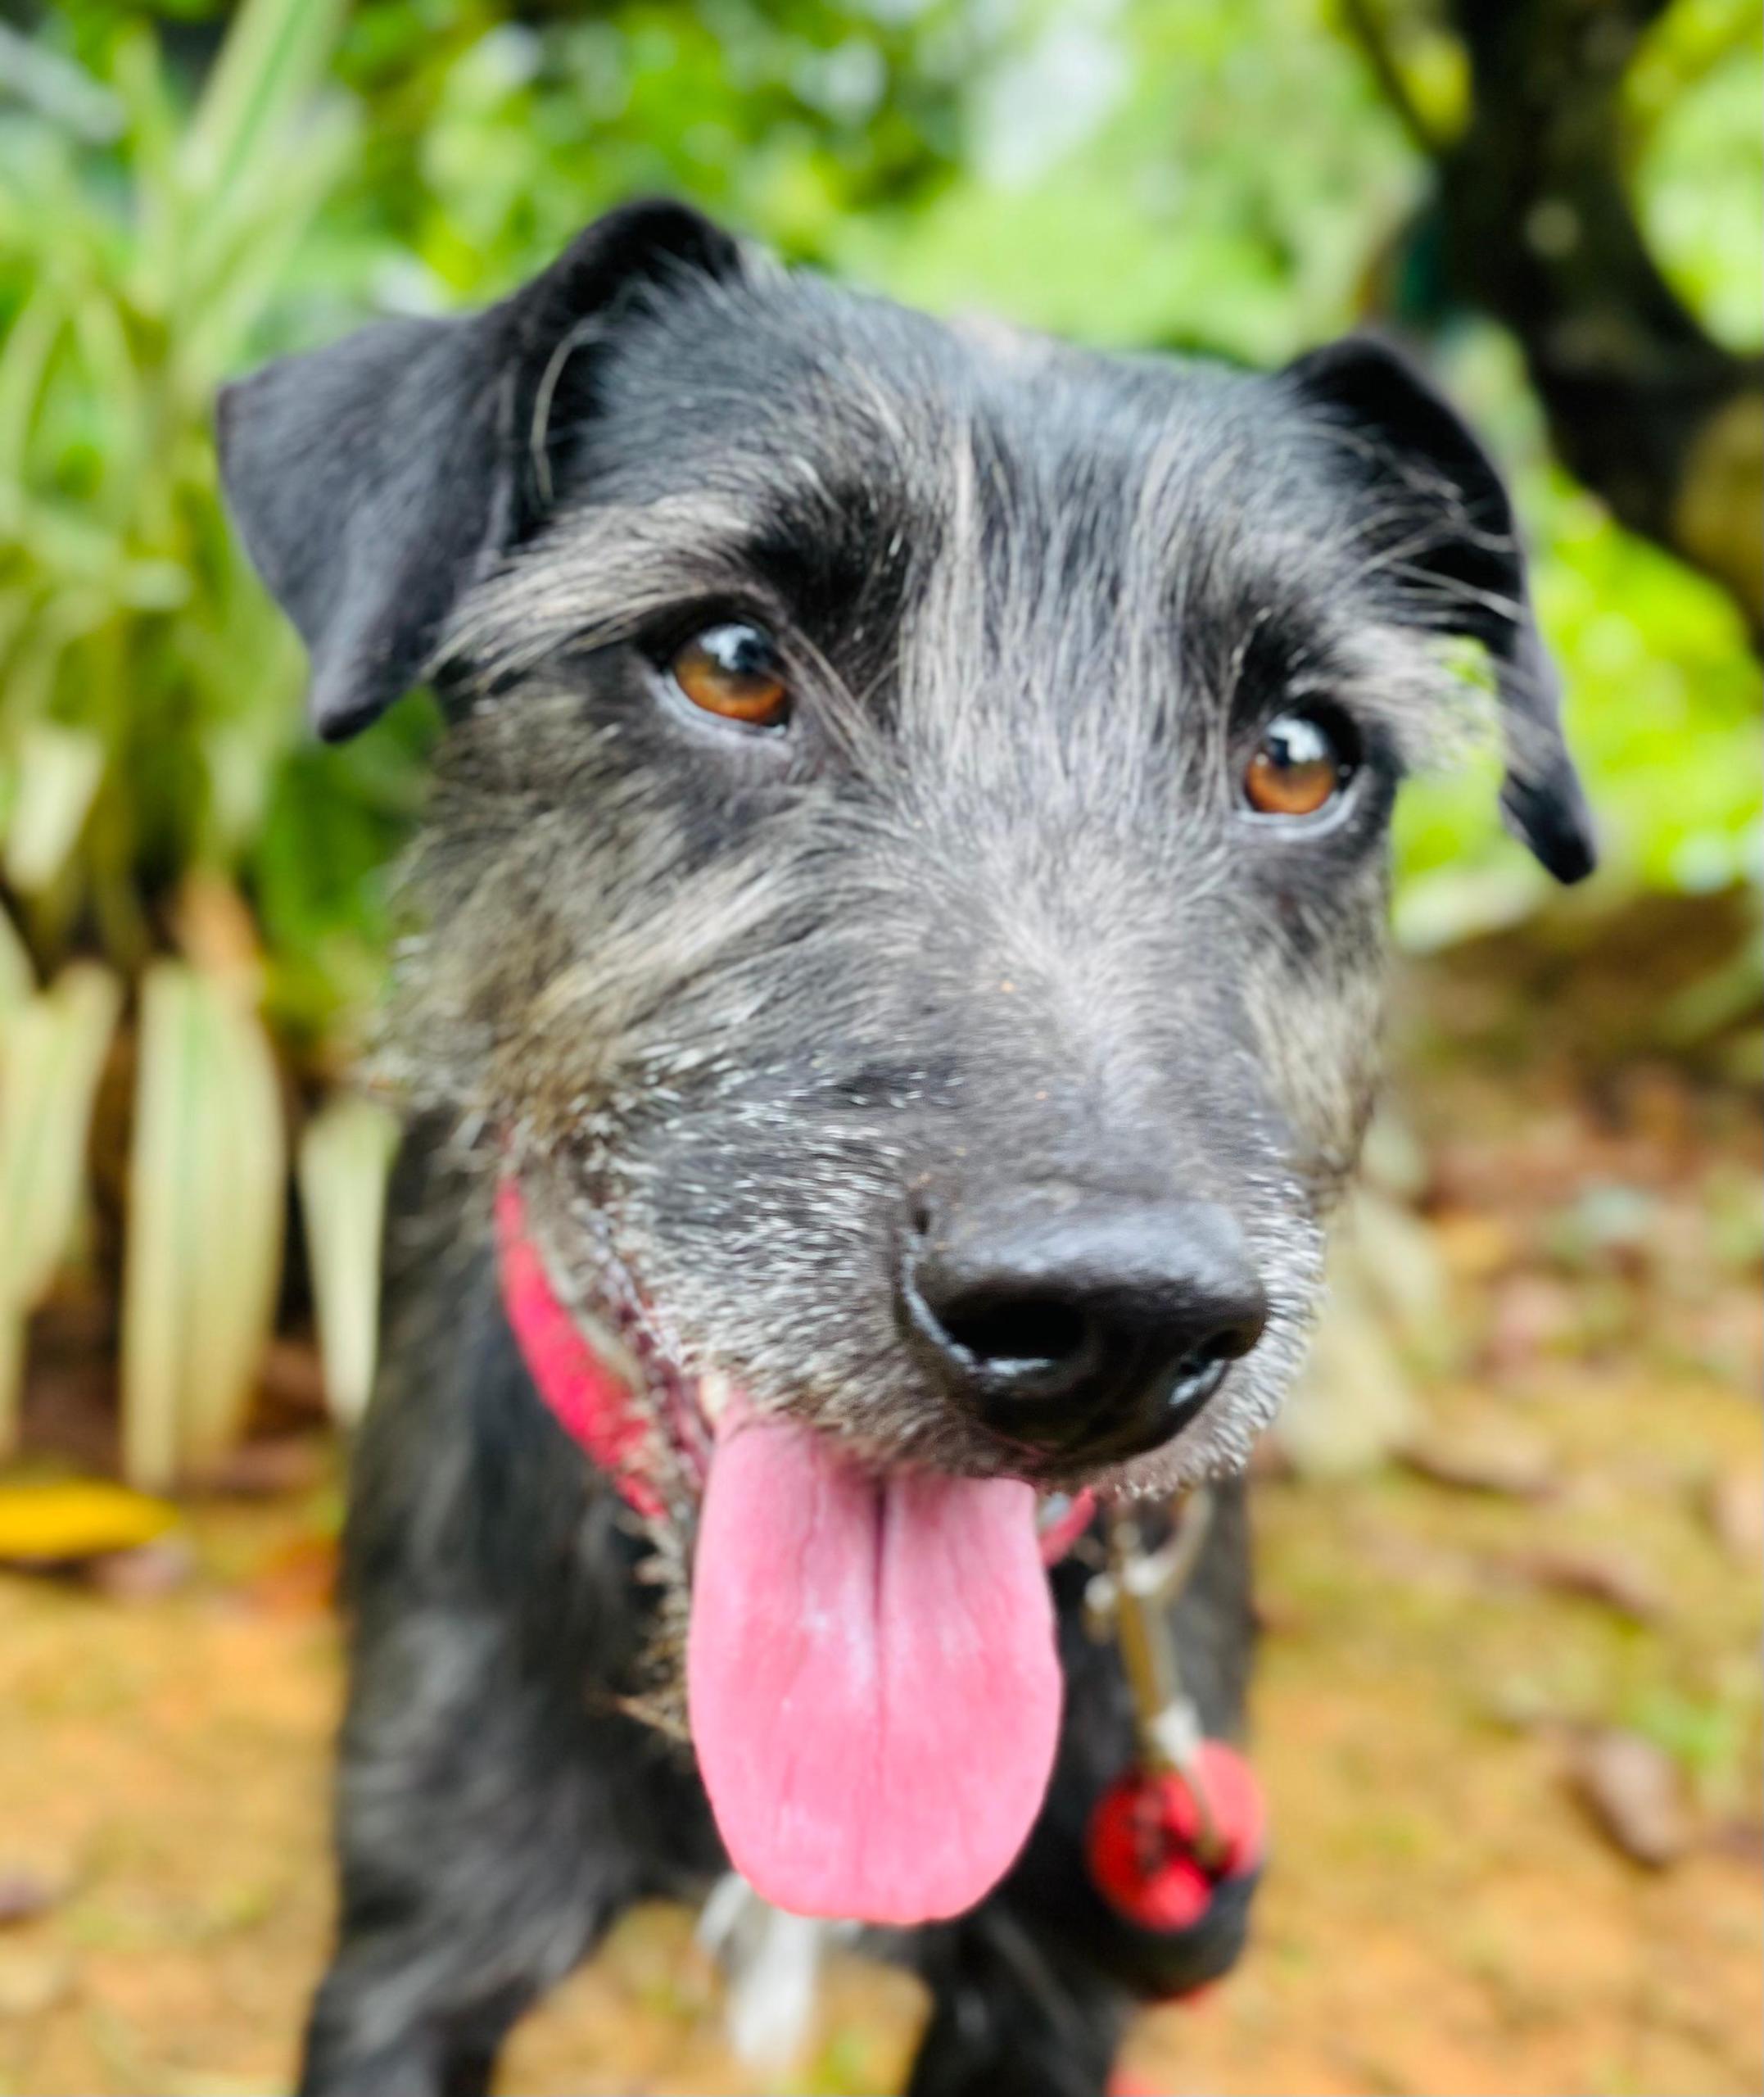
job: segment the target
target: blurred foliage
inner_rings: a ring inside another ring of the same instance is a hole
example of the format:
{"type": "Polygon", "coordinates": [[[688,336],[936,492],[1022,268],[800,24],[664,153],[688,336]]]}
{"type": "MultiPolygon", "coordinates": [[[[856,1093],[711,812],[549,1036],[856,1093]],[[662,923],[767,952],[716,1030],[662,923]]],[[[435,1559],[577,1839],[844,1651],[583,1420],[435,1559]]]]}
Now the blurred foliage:
{"type": "Polygon", "coordinates": [[[1733,0],[1680,0],[1661,16],[1627,79],[1629,111],[1636,145],[1638,204],[1656,256],[1675,287],[1719,337],[1734,345],[1756,346],[1764,321],[1764,130],[1757,117],[1764,10],[1733,0]]]}
{"type": "MultiPolygon", "coordinates": [[[[160,10],[158,43],[138,6],[75,0],[42,28],[34,48],[65,57],[115,109],[115,135],[81,139],[59,111],[0,103],[0,324],[8,337],[0,428],[29,430],[0,455],[0,481],[30,499],[0,558],[5,747],[16,753],[29,719],[96,729],[109,754],[83,825],[85,881],[34,906],[33,944],[90,929],[133,962],[154,940],[142,913],[188,863],[236,869],[265,931],[271,1015],[307,1048],[369,1003],[384,938],[380,872],[411,804],[427,723],[414,711],[342,754],[302,743],[292,707],[298,663],[215,514],[206,402],[219,374],[274,350],[328,339],[371,310],[436,309],[492,295],[547,259],[595,210],[645,188],[681,190],[784,249],[939,309],[984,306],[1097,341],[1276,360],[1372,314],[1425,324],[1448,381],[1495,434],[1540,547],[1541,605],[1568,674],[1575,731],[1608,831],[1610,899],[1639,884],[1704,889],[1757,873],[1756,668],[1720,596],[1618,532],[1552,467],[1516,360],[1491,328],[1436,306],[1415,224],[1430,177],[1328,0],[628,0],[585,11],[477,0],[369,0],[286,10],[289,39],[260,102],[202,115],[197,95],[224,31],[225,11],[192,0],[160,10]]],[[[1653,33],[1630,82],[1636,193],[1663,264],[1712,327],[1755,341],[1764,315],[1764,147],[1755,119],[1761,33],[1756,0],[1676,0],[1653,33]]],[[[1413,796],[1401,848],[1431,938],[1528,908],[1543,893],[1496,831],[1486,777],[1413,796]]],[[[1443,125],[1463,99],[1462,62],[1425,6],[1394,10],[1407,81],[1443,125]]]]}
{"type": "MultiPolygon", "coordinates": [[[[1540,605],[1568,677],[1573,732],[1608,836],[1594,908],[1649,887],[1699,890],[1759,878],[1758,679],[1737,614],[1714,588],[1622,532],[1553,465],[1511,346],[1439,294],[1427,246],[1428,170],[1329,0],[615,0],[586,9],[498,0],[67,0],[0,46],[0,890],[38,981],[80,955],[101,958],[131,983],[170,949],[202,969],[217,889],[243,903],[225,944],[309,1099],[347,1053],[377,988],[388,937],[384,872],[417,803],[432,715],[414,701],[343,750],[316,748],[300,727],[298,649],[249,572],[219,508],[209,423],[217,382],[267,354],[329,339],[373,311],[433,311],[493,295],[550,257],[595,211],[640,190],[680,191],[784,250],[940,310],[981,306],[1097,342],[1276,360],[1369,316],[1416,331],[1509,464],[1538,549],[1540,605]]],[[[1755,342],[1762,303],[1757,0],[1675,0],[1629,82],[1635,189],[1663,265],[1711,328],[1755,342]]],[[[1414,790],[1400,826],[1400,930],[1424,945],[1531,912],[1546,887],[1495,823],[1492,777],[1477,770],[1414,790]]],[[[1424,0],[1387,7],[1411,93],[1443,125],[1464,95],[1461,58],[1424,0]]]]}

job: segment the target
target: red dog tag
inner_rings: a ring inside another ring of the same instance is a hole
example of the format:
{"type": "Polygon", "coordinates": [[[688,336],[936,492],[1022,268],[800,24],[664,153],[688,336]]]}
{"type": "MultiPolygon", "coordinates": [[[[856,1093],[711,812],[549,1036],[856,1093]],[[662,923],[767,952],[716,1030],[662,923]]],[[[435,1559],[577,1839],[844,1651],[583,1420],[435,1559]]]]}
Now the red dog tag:
{"type": "Polygon", "coordinates": [[[1246,1762],[1230,1746],[1206,1738],[1199,1743],[1192,1777],[1203,1790],[1207,1809],[1203,1815],[1187,1777],[1174,1772],[1129,1771],[1104,1793],[1092,1814],[1088,1835],[1088,1865],[1097,1886],[1124,1920],[1148,1931],[1174,1932],[1192,1928],[1205,1917],[1217,1886],[1228,1879],[1246,1877],[1260,1867],[1265,1835],[1265,1810],[1260,1788],[1246,1762]]]}

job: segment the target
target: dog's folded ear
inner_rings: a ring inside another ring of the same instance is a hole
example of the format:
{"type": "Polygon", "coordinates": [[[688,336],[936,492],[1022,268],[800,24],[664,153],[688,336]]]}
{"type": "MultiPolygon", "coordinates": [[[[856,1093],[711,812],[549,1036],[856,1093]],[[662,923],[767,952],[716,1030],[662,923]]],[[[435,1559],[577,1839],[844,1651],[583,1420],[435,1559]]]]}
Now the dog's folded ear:
{"type": "Polygon", "coordinates": [[[1501,804],[1508,825],[1552,874],[1566,883],[1582,879],[1596,859],[1593,821],[1561,729],[1559,680],[1537,628],[1511,501],[1499,472],[1465,423],[1402,353],[1374,336],[1356,334],[1305,355],[1282,375],[1339,435],[1345,469],[1360,477],[1367,501],[1362,528],[1390,580],[1398,614],[1436,632],[1467,636],[1483,644],[1492,664],[1503,714],[1508,759],[1501,804]]]}
{"type": "Polygon", "coordinates": [[[544,410],[574,349],[631,296],[685,272],[730,278],[741,268],[736,242],[694,211],[668,201],[627,205],[590,225],[550,267],[498,306],[457,319],[397,319],[370,326],[327,350],[281,360],[224,390],[218,406],[220,457],[225,491],[252,560],[301,633],[310,655],[310,715],[323,737],[338,740],[368,724],[422,675],[456,600],[487,559],[515,543],[545,506],[544,410]]]}

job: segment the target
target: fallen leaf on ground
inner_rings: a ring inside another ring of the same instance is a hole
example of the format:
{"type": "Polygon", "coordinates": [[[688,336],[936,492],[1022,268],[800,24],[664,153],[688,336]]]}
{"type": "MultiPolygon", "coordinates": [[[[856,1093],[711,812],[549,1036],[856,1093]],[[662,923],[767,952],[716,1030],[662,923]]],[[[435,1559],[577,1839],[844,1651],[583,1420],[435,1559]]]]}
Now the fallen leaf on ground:
{"type": "Polygon", "coordinates": [[[1609,1265],[1635,1271],[1647,1258],[1658,1221],[1659,1198],[1650,1189],[1613,1180],[1583,1184],[1572,1200],[1553,1219],[1545,1234],[1547,1248],[1569,1270],[1581,1272],[1609,1265]]]}
{"type": "Polygon", "coordinates": [[[1764,1864],[1764,1822],[1738,1816],[1722,1822],[1712,1830],[1708,1838],[1709,1846],[1721,1855],[1748,1864],[1764,1864]]]}
{"type": "Polygon", "coordinates": [[[1691,1839],[1675,1764],[1663,1751],[1639,1734],[1612,1728],[1577,1739],[1570,1748],[1569,1777],[1577,1797],[1608,1839],[1632,1859],[1658,1870],[1684,1854],[1691,1839]]]}
{"type": "Polygon", "coordinates": [[[1522,1375],[1543,1356],[1575,1337],[1580,1320],[1574,1293],[1558,1279],[1523,1271],[1507,1278],[1495,1292],[1482,1351],[1489,1371],[1498,1379],[1522,1375]]]}
{"type": "Polygon", "coordinates": [[[1467,1551],[1382,1524],[1365,1524],[1355,1527],[1355,1546],[1357,1560],[1389,1578],[1459,1593],[1486,1592],[1490,1584],[1486,1565],[1467,1551]]]}
{"type": "Polygon", "coordinates": [[[1561,1481],[1549,1450],[1528,1439],[1514,1436],[1454,1443],[1432,1438],[1407,1442],[1398,1452],[1399,1459],[1408,1469],[1433,1483],[1455,1489],[1524,1499],[1545,1498],[1556,1492],[1561,1481]]]}
{"type": "Polygon", "coordinates": [[[156,1540],[177,1524],[178,1512],[167,1503],[100,1480],[75,1480],[0,1486],[0,1561],[25,1566],[62,1565],[133,1550],[156,1540]]]}
{"type": "Polygon", "coordinates": [[[1514,1234],[1501,1219],[1477,1211],[1458,1210],[1439,1214],[1432,1221],[1433,1233],[1442,1258],[1450,1270],[1467,1279],[1477,1280],[1495,1275],[1512,1262],[1519,1249],[1514,1234]]]}
{"type": "Polygon", "coordinates": [[[1287,1597],[1269,1599],[1258,1596],[1251,1600],[1251,1617],[1258,1635],[1271,1638],[1301,1637],[1311,1630],[1314,1620],[1312,1614],[1287,1597]]]}
{"type": "Polygon", "coordinates": [[[1547,1546],[1531,1550],[1510,1562],[1516,1575],[1530,1583],[1603,1604],[1636,1622],[1651,1622],[1662,1615],[1665,1600],[1656,1582],[1644,1566],[1627,1552],[1608,1547],[1547,1546]]]}
{"type": "Polygon", "coordinates": [[[1764,1556],[1764,1480],[1753,1474],[1734,1474],[1717,1478],[1708,1488],[1707,1512],[1710,1525],[1725,1549],[1735,1559],[1748,1565],[1764,1556]]]}
{"type": "Polygon", "coordinates": [[[27,1867],[0,1865],[0,1927],[33,1920],[54,1906],[61,1897],[64,1888],[27,1867]]]}
{"type": "Polygon", "coordinates": [[[311,1490],[325,1475],[326,1456],[323,1444],[313,1437],[285,1436],[247,1443],[229,1452],[202,1474],[198,1482],[203,1489],[242,1497],[272,1497],[311,1490]]]}
{"type": "Polygon", "coordinates": [[[185,1586],[195,1569],[195,1557],[186,1538],[170,1533],[140,1547],[94,1559],[84,1569],[87,1583],[115,1601],[138,1602],[156,1600],[185,1586]]]}
{"type": "Polygon", "coordinates": [[[331,1609],[336,1592],[339,1556],[337,1541],[328,1535],[299,1538],[274,1552],[249,1583],[244,1597],[251,1606],[272,1615],[321,1615],[331,1609]]]}
{"type": "Polygon", "coordinates": [[[0,1950],[0,2020],[24,2019],[41,2015],[65,1998],[72,1985],[73,1967],[66,1955],[53,1953],[0,1950]]]}

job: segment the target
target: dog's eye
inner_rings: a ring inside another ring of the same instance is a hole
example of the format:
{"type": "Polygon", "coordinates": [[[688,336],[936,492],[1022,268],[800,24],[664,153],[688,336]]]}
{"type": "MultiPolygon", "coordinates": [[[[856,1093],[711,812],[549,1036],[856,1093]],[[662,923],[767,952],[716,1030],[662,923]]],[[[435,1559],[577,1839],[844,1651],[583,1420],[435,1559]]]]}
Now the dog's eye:
{"type": "Polygon", "coordinates": [[[1279,716],[1267,727],[1244,774],[1243,790],[1250,808],[1261,815],[1287,818],[1305,818],[1319,813],[1344,790],[1356,770],[1357,755],[1346,727],[1311,713],[1294,712],[1279,716]]]}
{"type": "Polygon", "coordinates": [[[791,695],[776,645],[761,627],[732,621],[706,628],[685,642],[672,657],[668,669],[677,688],[694,706],[721,718],[760,727],[780,727],[789,713],[791,695]]]}

